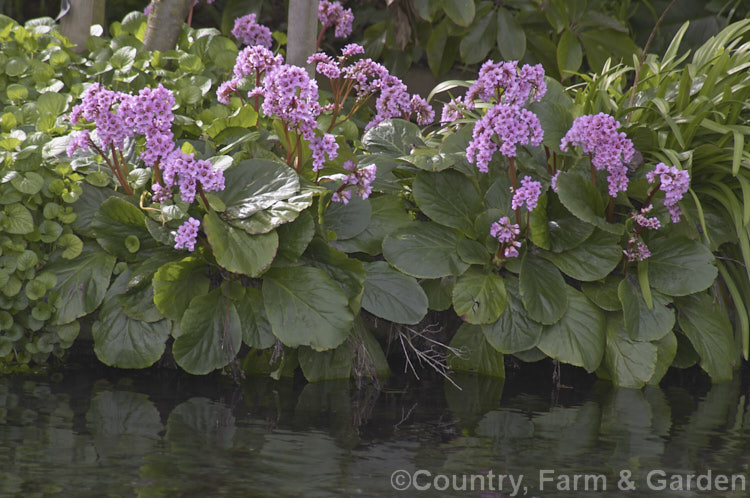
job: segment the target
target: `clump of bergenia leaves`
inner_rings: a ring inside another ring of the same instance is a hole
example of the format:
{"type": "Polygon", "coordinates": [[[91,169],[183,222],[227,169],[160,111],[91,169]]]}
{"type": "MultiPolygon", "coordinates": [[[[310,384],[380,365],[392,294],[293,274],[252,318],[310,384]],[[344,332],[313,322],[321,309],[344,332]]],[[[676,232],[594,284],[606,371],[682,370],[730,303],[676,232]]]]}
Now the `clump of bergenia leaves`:
{"type": "MultiPolygon", "coordinates": [[[[224,190],[223,172],[217,169],[208,161],[195,159],[194,154],[184,154],[176,145],[171,128],[174,117],[172,111],[175,101],[173,93],[161,85],[154,89],[144,87],[136,96],[106,89],[96,82],[87,88],[82,95],[80,104],[74,107],[69,117],[72,124],[77,124],[83,119],[94,125],[93,130],[86,129],[76,134],[69,143],[67,152],[71,158],[76,151],[94,149],[109,167],[125,194],[133,196],[134,192],[127,178],[129,173],[128,164],[123,153],[127,140],[143,139],[140,158],[146,166],[152,168],[152,200],[160,204],[174,197],[176,186],[181,202],[194,203],[197,194],[202,197],[204,206],[209,208],[204,192],[224,190]]],[[[199,223],[191,218],[176,231],[175,248],[193,250],[199,223]]]]}

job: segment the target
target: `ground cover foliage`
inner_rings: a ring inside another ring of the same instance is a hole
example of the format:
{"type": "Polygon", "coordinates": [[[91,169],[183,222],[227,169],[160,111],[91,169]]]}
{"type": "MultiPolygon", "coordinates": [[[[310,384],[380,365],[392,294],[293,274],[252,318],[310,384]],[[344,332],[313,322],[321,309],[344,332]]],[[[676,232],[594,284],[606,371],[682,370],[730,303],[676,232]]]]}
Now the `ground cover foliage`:
{"type": "Polygon", "coordinates": [[[547,357],[583,368],[626,388],[658,383],[668,368],[700,365],[715,382],[728,380],[748,354],[750,146],[747,141],[750,43],[748,20],[732,24],[691,54],[680,50],[683,28],[664,54],[647,56],[633,89],[637,64],[607,62],[568,89],[539,66],[489,61],[474,81],[442,83],[428,100],[469,93],[445,104],[442,118],[434,120],[427,100],[406,93],[401,82],[351,44],[335,54],[313,56],[321,89],[304,73],[282,63],[284,35],[254,27],[262,48],[210,28],[184,28],[175,50],[161,53],[142,50],[147,17],[136,11],[110,27],[111,38],[90,37],[85,54],[77,56],[49,18],[24,24],[0,17],[0,150],[0,353],[6,365],[42,364],[60,356],[79,338],[81,321],[89,320],[96,356],[105,364],[122,368],[148,368],[169,352],[181,369],[199,375],[226,368],[279,378],[300,369],[308,380],[385,375],[389,369],[381,342],[370,328],[374,318],[394,325],[392,334],[423,339],[414,361],[443,363],[425,331],[428,315],[459,316],[464,324],[445,339],[447,368],[504,376],[504,354],[534,362],[547,357]]]}

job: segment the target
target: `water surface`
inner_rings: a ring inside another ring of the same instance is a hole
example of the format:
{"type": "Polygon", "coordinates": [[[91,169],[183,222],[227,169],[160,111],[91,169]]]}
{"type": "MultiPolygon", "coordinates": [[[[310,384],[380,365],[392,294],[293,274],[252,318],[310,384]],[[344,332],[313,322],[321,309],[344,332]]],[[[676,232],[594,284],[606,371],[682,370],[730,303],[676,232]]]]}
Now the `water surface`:
{"type": "MultiPolygon", "coordinates": [[[[573,389],[556,389],[546,371],[540,375],[514,374],[506,381],[477,377],[456,377],[461,390],[437,379],[419,381],[402,375],[383,383],[380,391],[371,387],[358,390],[347,382],[317,383],[247,379],[239,387],[224,376],[201,378],[161,371],[125,372],[102,369],[84,369],[44,376],[10,376],[0,379],[0,496],[190,496],[213,497],[270,496],[512,496],[513,489],[507,479],[500,493],[497,475],[524,476],[518,495],[543,496],[749,496],[750,490],[698,492],[694,481],[691,490],[676,491],[648,489],[647,473],[700,474],[749,476],[750,438],[746,383],[740,377],[731,383],[712,386],[694,376],[687,382],[674,375],[658,389],[620,390],[588,378],[573,381],[573,389]],[[390,480],[396,470],[404,470],[428,491],[395,491],[390,480]],[[463,476],[476,476],[473,489],[436,491],[455,475],[460,488],[463,476]],[[590,476],[588,492],[582,477],[577,492],[555,489],[576,474],[590,476]],[[617,488],[622,470],[630,471],[637,490],[626,492],[617,488]],[[551,480],[540,490],[539,472],[546,469],[551,480]]],[[[659,474],[652,475],[651,487],[661,485],[659,474]]]]}

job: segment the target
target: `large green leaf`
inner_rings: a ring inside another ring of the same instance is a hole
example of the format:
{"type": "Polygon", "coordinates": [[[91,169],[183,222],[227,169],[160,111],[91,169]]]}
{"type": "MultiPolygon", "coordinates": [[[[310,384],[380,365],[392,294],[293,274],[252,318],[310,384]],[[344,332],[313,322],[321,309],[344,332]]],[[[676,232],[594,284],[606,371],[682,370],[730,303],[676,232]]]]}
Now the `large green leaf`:
{"type": "Polygon", "coordinates": [[[618,235],[623,234],[624,226],[620,224],[609,224],[604,217],[605,204],[600,193],[592,183],[573,173],[561,173],[558,177],[558,197],[567,210],[579,219],[611,233],[618,235]]]}
{"type": "Polygon", "coordinates": [[[488,15],[479,19],[462,39],[459,47],[462,60],[467,64],[475,64],[484,61],[489,51],[495,46],[496,42],[497,23],[494,16],[488,15]]]}
{"type": "Polygon", "coordinates": [[[336,235],[336,239],[347,239],[355,236],[362,232],[371,222],[372,209],[368,200],[364,200],[355,195],[348,204],[333,202],[329,205],[323,216],[323,221],[327,229],[333,231],[336,235]]]}
{"type": "Polygon", "coordinates": [[[136,206],[119,197],[110,197],[102,204],[94,217],[92,227],[97,241],[105,250],[114,255],[120,260],[129,261],[134,260],[136,256],[135,251],[130,251],[126,245],[126,239],[131,236],[136,237],[141,251],[155,249],[158,245],[146,228],[144,213],[136,206]]]}
{"type": "Polygon", "coordinates": [[[415,146],[423,145],[423,141],[420,137],[420,130],[418,126],[410,122],[399,119],[391,119],[380,123],[366,132],[362,139],[362,144],[367,151],[373,154],[382,154],[394,157],[408,156],[415,146]]]}
{"type": "Polygon", "coordinates": [[[452,305],[452,293],[456,278],[454,277],[444,277],[437,279],[425,279],[420,281],[420,285],[424,291],[428,299],[428,305],[430,309],[438,311],[444,311],[449,309],[452,305]]]}
{"type": "Polygon", "coordinates": [[[586,296],[599,307],[606,311],[618,311],[622,309],[622,306],[618,296],[618,286],[621,280],[619,276],[614,275],[610,275],[602,281],[592,282],[585,282],[581,284],[581,289],[586,296]]]}
{"type": "Polygon", "coordinates": [[[417,324],[423,319],[427,312],[428,306],[428,299],[425,293],[415,279],[395,270],[386,262],[379,261],[371,263],[365,263],[365,269],[367,273],[362,301],[362,307],[369,312],[390,322],[406,324],[417,324]]]}
{"type": "Polygon", "coordinates": [[[293,221],[306,209],[313,204],[313,192],[307,191],[292,196],[286,199],[276,201],[270,206],[246,218],[232,220],[232,224],[242,229],[250,234],[259,234],[266,233],[278,227],[293,221]]]}
{"type": "Polygon", "coordinates": [[[334,349],[345,340],[352,328],[353,316],[349,308],[348,298],[340,288],[323,270],[307,267],[286,268],[272,269],[264,275],[262,291],[267,315],[275,335],[286,345],[291,347],[306,345],[318,350],[334,349]]]}
{"type": "Polygon", "coordinates": [[[278,201],[287,199],[296,194],[300,187],[299,178],[293,169],[281,163],[262,159],[252,159],[241,161],[224,172],[226,188],[216,195],[226,204],[225,214],[234,219],[246,218],[260,211],[271,207],[278,201]]]}
{"type": "Polygon", "coordinates": [[[203,227],[218,264],[229,271],[255,277],[259,276],[265,269],[269,267],[276,255],[278,247],[278,234],[274,231],[258,235],[251,235],[240,229],[233,227],[221,219],[215,211],[211,211],[204,216],[203,227]]]}
{"type": "Polygon", "coordinates": [[[519,287],[524,306],[532,319],[543,324],[551,324],[556,322],[565,314],[568,304],[568,295],[566,291],[568,287],[558,269],[552,263],[525,252],[522,258],[519,279],[519,287]]]}
{"type": "Polygon", "coordinates": [[[424,214],[440,224],[459,229],[467,235],[473,234],[475,219],[483,209],[480,193],[471,181],[463,174],[454,170],[448,170],[438,173],[418,172],[413,185],[413,190],[415,201],[424,214]]]}
{"type": "Polygon", "coordinates": [[[449,345],[459,351],[459,355],[449,353],[447,360],[448,366],[455,371],[468,372],[475,372],[479,374],[497,377],[505,377],[503,354],[494,349],[486,340],[479,326],[465,323],[461,326],[449,345]]]}
{"type": "Polygon", "coordinates": [[[624,328],[621,316],[612,313],[607,319],[607,333],[605,363],[609,374],[614,384],[619,387],[639,389],[644,386],[654,374],[657,361],[657,347],[654,343],[632,340],[624,328]]]}
{"type": "Polygon", "coordinates": [[[548,196],[548,225],[550,241],[550,250],[554,252],[561,252],[570,250],[577,246],[587,239],[596,228],[592,225],[582,221],[572,214],[564,207],[556,196],[548,196]]]}
{"type": "Polygon", "coordinates": [[[511,354],[526,351],[536,346],[540,339],[543,328],[541,324],[532,320],[523,306],[518,287],[518,281],[514,278],[505,278],[505,286],[507,297],[507,305],[505,310],[494,323],[482,326],[482,330],[488,342],[497,350],[507,354],[511,354]]]}
{"type": "Polygon", "coordinates": [[[668,308],[661,296],[655,296],[652,309],[649,309],[643,297],[639,284],[630,277],[622,280],[618,287],[618,294],[623,310],[624,326],[630,338],[636,341],[653,341],[661,339],[673,329],[675,322],[675,316],[674,311],[668,308]]]}
{"type": "Polygon", "coordinates": [[[705,290],[716,280],[718,269],[713,265],[714,257],[708,248],[700,242],[682,237],[672,237],[668,238],[658,238],[648,243],[651,254],[649,259],[648,274],[650,284],[654,288],[672,296],[684,296],[705,290]]]}
{"type": "Polygon", "coordinates": [[[242,325],[234,303],[217,288],[207,294],[199,295],[192,299],[180,322],[180,330],[172,346],[172,352],[177,363],[188,373],[200,375],[209,373],[230,363],[240,350],[242,339],[242,325]]]}
{"type": "Polygon", "coordinates": [[[325,271],[349,298],[350,308],[355,314],[359,312],[366,277],[366,273],[362,262],[354,258],[350,258],[344,253],[332,247],[320,238],[313,239],[302,258],[308,265],[325,271]]]}
{"type": "Polygon", "coordinates": [[[453,275],[460,275],[470,266],[462,261],[458,255],[457,246],[460,236],[456,231],[432,222],[414,222],[409,225],[386,236],[383,242],[383,254],[388,262],[398,269],[407,274],[420,278],[436,278],[453,275]]]}
{"type": "Polygon", "coordinates": [[[171,262],[160,267],[153,276],[154,301],[159,311],[172,320],[180,321],[193,298],[197,296],[205,295],[209,289],[210,282],[206,275],[207,266],[204,260],[196,256],[189,256],[179,261],[171,262]]]}
{"type": "Polygon", "coordinates": [[[265,349],[270,347],[274,344],[276,339],[272,332],[271,326],[266,314],[261,290],[256,288],[246,288],[240,297],[234,301],[240,321],[243,340],[248,346],[258,349],[265,349]]]}
{"type": "Polygon", "coordinates": [[[169,336],[172,325],[169,320],[163,320],[148,322],[128,316],[120,303],[119,297],[126,291],[131,272],[127,270],[120,274],[107,292],[97,320],[92,327],[92,334],[94,342],[94,351],[98,359],[107,365],[120,368],[145,368],[155,363],[164,353],[166,341],[169,336]]]}
{"type": "Polygon", "coordinates": [[[17,234],[21,235],[31,233],[34,229],[34,221],[30,211],[27,208],[20,204],[11,204],[4,207],[3,211],[6,217],[6,224],[4,228],[6,233],[13,234],[17,234]]]}
{"type": "Polygon", "coordinates": [[[333,350],[323,351],[316,351],[308,347],[300,347],[298,350],[298,357],[300,366],[305,377],[310,382],[314,382],[338,379],[349,379],[352,368],[352,345],[348,342],[346,342],[333,350]]]}
{"type": "Polygon", "coordinates": [[[86,245],[80,255],[74,259],[70,260],[59,258],[54,260],[45,266],[45,270],[57,276],[57,282],[53,290],[58,296],[54,303],[57,311],[51,322],[52,325],[62,325],[93,312],[103,301],[109,285],[110,277],[116,261],[114,257],[104,252],[94,245],[86,245]]]}
{"type": "Polygon", "coordinates": [[[412,220],[405,208],[403,200],[395,196],[389,195],[383,195],[378,197],[370,198],[371,212],[370,222],[368,226],[354,237],[343,240],[331,241],[332,246],[346,252],[362,252],[372,255],[380,254],[384,237],[388,234],[408,225],[412,220]]]}
{"type": "Polygon", "coordinates": [[[497,13],[497,45],[504,60],[521,60],[526,50],[526,39],[524,31],[510,10],[500,7],[497,13]]]}
{"type": "Polygon", "coordinates": [[[279,239],[279,246],[278,255],[289,261],[295,261],[302,255],[312,239],[315,231],[315,223],[312,216],[309,211],[303,211],[297,219],[290,223],[279,226],[276,231],[279,239]]]}
{"type": "Polygon", "coordinates": [[[475,17],[476,9],[474,0],[442,0],[441,4],[447,16],[455,23],[463,27],[467,27],[471,24],[475,17]]]}
{"type": "Polygon", "coordinates": [[[605,315],[597,306],[592,303],[582,294],[567,285],[568,303],[567,310],[561,319],[555,324],[545,328],[537,347],[549,356],[560,361],[585,368],[589,372],[593,372],[598,368],[604,355],[606,336],[605,315]]]}
{"type": "Polygon", "coordinates": [[[672,364],[676,356],[678,344],[678,341],[674,332],[670,332],[658,341],[655,342],[657,349],[657,359],[654,373],[647,383],[649,385],[658,386],[660,382],[672,364]]]}
{"type": "Polygon", "coordinates": [[[507,301],[504,283],[502,278],[492,271],[487,271],[480,269],[472,268],[458,277],[453,289],[452,300],[455,312],[467,322],[474,324],[487,324],[495,322],[505,310],[507,301]]]}
{"type": "Polygon", "coordinates": [[[573,249],[559,253],[549,252],[542,252],[541,256],[555,264],[564,274],[581,281],[591,281],[603,279],[613,271],[622,259],[622,249],[618,243],[619,237],[603,231],[598,231],[573,249]]]}
{"type": "Polygon", "coordinates": [[[44,179],[40,174],[30,171],[16,176],[11,181],[11,185],[17,190],[22,193],[30,195],[35,194],[41,190],[44,184],[44,179]]]}
{"type": "Polygon", "coordinates": [[[133,319],[151,323],[162,320],[164,316],[154,304],[153,294],[153,286],[146,285],[132,289],[125,288],[118,297],[118,304],[123,308],[123,312],[129,317],[133,319]]]}
{"type": "Polygon", "coordinates": [[[679,298],[674,301],[678,311],[678,323],[683,332],[701,358],[700,367],[709,374],[713,382],[719,382],[731,380],[734,366],[734,346],[732,326],[724,310],[708,294],[702,293],[679,298]]]}
{"type": "Polygon", "coordinates": [[[561,78],[564,80],[572,76],[572,72],[577,72],[582,63],[583,53],[580,43],[573,32],[569,30],[565,30],[560,38],[557,48],[557,60],[561,78]]]}

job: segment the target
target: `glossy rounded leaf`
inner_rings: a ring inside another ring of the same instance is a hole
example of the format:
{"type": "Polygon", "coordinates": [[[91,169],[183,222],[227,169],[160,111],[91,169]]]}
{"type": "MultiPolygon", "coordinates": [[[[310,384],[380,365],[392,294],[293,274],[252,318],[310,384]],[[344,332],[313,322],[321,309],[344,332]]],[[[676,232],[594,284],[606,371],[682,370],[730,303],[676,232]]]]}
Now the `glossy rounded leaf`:
{"type": "Polygon", "coordinates": [[[460,275],[470,266],[459,258],[457,246],[461,236],[454,230],[432,222],[414,222],[409,225],[387,236],[383,242],[383,254],[388,262],[398,269],[407,274],[419,278],[436,278],[453,275],[460,275]]]}
{"type": "Polygon", "coordinates": [[[278,201],[287,199],[297,193],[299,189],[299,178],[292,168],[282,163],[260,159],[243,160],[224,172],[226,188],[216,195],[226,204],[226,215],[234,219],[246,218],[273,205],[278,201]]]}
{"type": "Polygon", "coordinates": [[[678,322],[684,334],[688,339],[700,357],[700,367],[709,374],[713,382],[730,381],[733,375],[735,353],[734,348],[733,328],[725,311],[708,294],[702,293],[679,298],[674,301],[678,311],[678,322]]]}
{"type": "Polygon", "coordinates": [[[475,218],[484,210],[479,192],[473,183],[463,174],[454,170],[448,170],[438,173],[418,172],[413,185],[414,198],[421,211],[434,221],[444,225],[456,228],[469,235],[473,234],[475,218]]]}
{"type": "Polygon", "coordinates": [[[505,278],[505,284],[507,299],[506,310],[501,314],[498,320],[493,323],[482,326],[482,330],[487,340],[494,348],[503,353],[510,354],[526,351],[535,347],[539,341],[542,333],[543,326],[539,323],[532,320],[523,306],[518,287],[518,281],[513,278],[505,278]]]}
{"type": "Polygon", "coordinates": [[[495,322],[505,310],[507,299],[503,279],[495,272],[472,268],[457,278],[452,295],[453,306],[456,313],[469,323],[476,324],[487,324],[495,322]]]}
{"type": "Polygon", "coordinates": [[[423,319],[427,312],[428,306],[428,299],[425,293],[415,279],[393,269],[388,263],[380,261],[371,263],[365,263],[365,268],[367,275],[364,285],[364,292],[362,300],[362,307],[369,312],[385,320],[396,323],[409,324],[417,324],[423,319]]]}
{"type": "Polygon", "coordinates": [[[173,344],[172,351],[177,364],[189,373],[198,375],[207,374],[230,363],[241,349],[242,335],[240,318],[232,301],[221,293],[221,289],[215,289],[207,294],[199,295],[192,299],[180,322],[180,331],[173,344]]]}
{"type": "Polygon", "coordinates": [[[266,312],[274,333],[284,344],[290,347],[306,345],[318,350],[334,349],[345,340],[351,330],[354,317],[349,308],[349,299],[340,288],[323,270],[307,267],[270,269],[264,276],[262,290],[266,312]]]}
{"type": "Polygon", "coordinates": [[[622,234],[624,230],[624,225],[608,223],[604,217],[605,204],[601,194],[592,183],[573,173],[561,173],[558,177],[558,197],[567,210],[579,219],[616,235],[622,234]]]}
{"type": "Polygon", "coordinates": [[[538,257],[525,253],[522,259],[519,276],[519,287],[524,307],[528,311],[530,318],[543,324],[552,324],[558,321],[565,313],[568,306],[568,295],[566,291],[568,287],[558,269],[551,263],[538,257]]]}
{"type": "Polygon", "coordinates": [[[650,342],[633,340],[626,331],[621,318],[617,315],[611,315],[607,320],[605,365],[614,385],[618,387],[640,389],[649,381],[655,372],[657,360],[657,345],[650,342]]]}
{"type": "Polygon", "coordinates": [[[192,299],[208,293],[210,282],[206,275],[206,265],[204,261],[196,256],[190,256],[181,260],[168,263],[160,267],[153,276],[154,302],[160,312],[170,319],[177,321],[181,320],[192,299]]]}
{"type": "Polygon", "coordinates": [[[649,309],[644,299],[639,285],[630,278],[626,278],[621,281],[618,287],[618,294],[623,310],[624,327],[631,339],[641,341],[654,341],[662,338],[671,331],[675,323],[675,316],[674,311],[668,308],[661,296],[654,296],[653,308],[649,309]]]}
{"type": "Polygon", "coordinates": [[[563,273],[579,281],[591,281],[603,279],[615,269],[622,259],[622,249],[618,243],[619,237],[599,230],[573,249],[561,253],[547,252],[542,252],[541,256],[555,264],[563,273]]]}
{"type": "Polygon", "coordinates": [[[702,243],[682,237],[671,237],[669,238],[658,238],[648,243],[651,254],[649,260],[648,273],[649,281],[652,287],[666,294],[674,296],[684,296],[705,290],[716,280],[718,269],[713,265],[714,257],[710,250],[702,243]]]}
{"type": "Polygon", "coordinates": [[[594,372],[599,366],[604,356],[606,337],[606,322],[604,313],[582,294],[571,287],[567,286],[568,307],[562,318],[555,324],[545,328],[537,347],[549,356],[560,361],[585,368],[589,372],[594,372]]]}
{"type": "Polygon", "coordinates": [[[203,225],[207,238],[218,264],[229,271],[255,277],[259,276],[265,269],[269,267],[276,255],[278,247],[278,234],[274,231],[259,235],[251,235],[238,228],[233,227],[218,217],[215,211],[211,211],[204,216],[203,225]]]}

